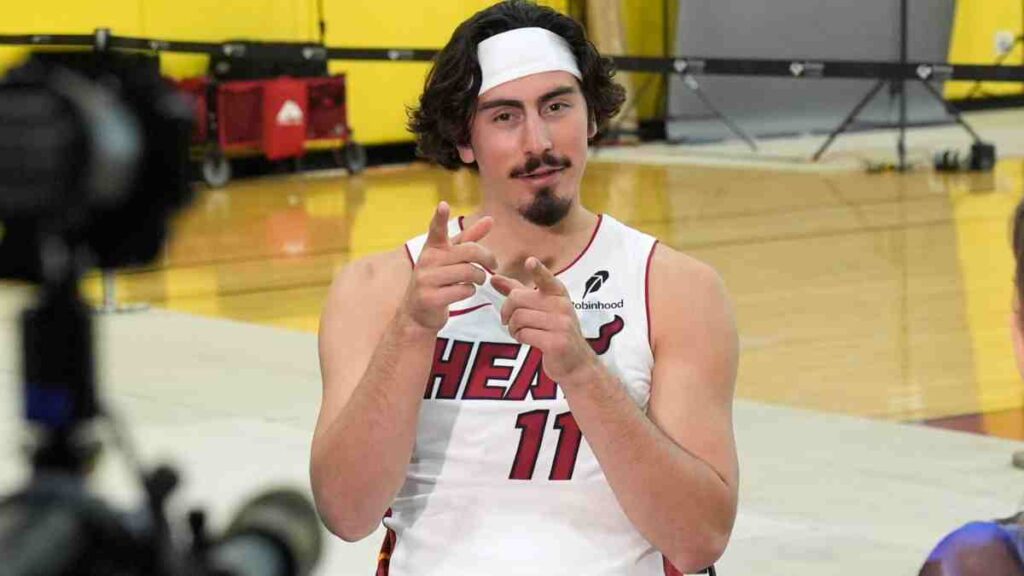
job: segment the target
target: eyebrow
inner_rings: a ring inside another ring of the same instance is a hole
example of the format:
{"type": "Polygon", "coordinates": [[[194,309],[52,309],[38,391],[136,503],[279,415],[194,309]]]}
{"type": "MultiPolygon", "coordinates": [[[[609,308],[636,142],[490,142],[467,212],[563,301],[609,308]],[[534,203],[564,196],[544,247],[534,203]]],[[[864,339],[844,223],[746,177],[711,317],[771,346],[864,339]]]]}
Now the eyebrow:
{"type": "MultiPolygon", "coordinates": [[[[524,109],[525,105],[521,100],[509,99],[497,99],[482,104],[477,108],[477,112],[482,112],[492,108],[509,107],[524,109]]],[[[554,89],[544,94],[537,99],[537,103],[541,104],[564,95],[577,92],[576,86],[563,86],[554,89]]]]}

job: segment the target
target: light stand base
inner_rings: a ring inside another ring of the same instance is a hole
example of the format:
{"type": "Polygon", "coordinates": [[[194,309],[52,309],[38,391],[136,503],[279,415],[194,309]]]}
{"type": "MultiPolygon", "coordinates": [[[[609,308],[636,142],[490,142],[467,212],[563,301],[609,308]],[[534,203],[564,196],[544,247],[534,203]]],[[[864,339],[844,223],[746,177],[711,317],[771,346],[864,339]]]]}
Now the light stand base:
{"type": "Polygon", "coordinates": [[[103,300],[102,304],[93,307],[93,311],[97,314],[104,315],[122,313],[131,313],[145,311],[149,309],[150,305],[146,303],[118,303],[117,298],[115,277],[113,272],[105,270],[102,274],[103,280],[103,300]]]}
{"type": "MultiPolygon", "coordinates": [[[[849,127],[867,104],[872,100],[885,85],[901,81],[897,80],[879,80],[864,97],[860,100],[837,128],[830,133],[826,140],[811,158],[811,162],[817,162],[827,150],[838,136],[847,131],[849,127]]],[[[976,145],[982,143],[980,136],[964,119],[961,112],[946,101],[938,91],[926,80],[918,80],[927,90],[928,94],[941,104],[948,115],[952,117],[954,121],[970,134],[976,145]]],[[[907,170],[905,141],[906,120],[905,115],[901,115],[901,121],[895,124],[887,124],[891,128],[900,128],[900,133],[897,146],[898,169],[902,171],[907,170]]],[[[901,107],[906,107],[906,100],[905,85],[895,90],[901,100],[901,107]]]]}

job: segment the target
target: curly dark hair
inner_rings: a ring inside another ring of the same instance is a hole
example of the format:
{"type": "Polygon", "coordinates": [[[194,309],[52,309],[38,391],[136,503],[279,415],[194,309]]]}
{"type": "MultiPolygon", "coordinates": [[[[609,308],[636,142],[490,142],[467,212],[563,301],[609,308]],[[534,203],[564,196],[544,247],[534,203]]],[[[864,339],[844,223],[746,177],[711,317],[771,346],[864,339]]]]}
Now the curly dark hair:
{"type": "Polygon", "coordinates": [[[601,57],[577,21],[552,9],[524,0],[508,0],[478,12],[458,27],[447,44],[436,56],[417,108],[410,109],[408,127],[416,137],[418,155],[453,170],[463,166],[456,147],[470,142],[470,127],[481,82],[481,72],[477,57],[477,44],[491,36],[517,28],[540,27],[555,33],[567,40],[582,75],[581,87],[591,119],[595,121],[599,131],[603,130],[608,120],[618,112],[625,99],[625,89],[613,81],[615,70],[610,60],[601,57]]]}

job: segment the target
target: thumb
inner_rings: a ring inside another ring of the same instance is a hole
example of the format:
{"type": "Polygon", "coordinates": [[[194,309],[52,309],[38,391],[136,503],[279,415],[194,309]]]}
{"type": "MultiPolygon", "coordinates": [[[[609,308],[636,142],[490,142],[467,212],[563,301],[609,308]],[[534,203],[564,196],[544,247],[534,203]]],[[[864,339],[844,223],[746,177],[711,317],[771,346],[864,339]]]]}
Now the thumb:
{"type": "Polygon", "coordinates": [[[526,260],[526,267],[533,277],[536,286],[541,292],[549,295],[564,296],[568,295],[566,288],[542,262],[535,257],[531,257],[526,260]]]}
{"type": "Polygon", "coordinates": [[[523,284],[516,280],[502,275],[495,274],[491,278],[491,285],[501,294],[507,297],[513,289],[524,288],[523,284]]]}

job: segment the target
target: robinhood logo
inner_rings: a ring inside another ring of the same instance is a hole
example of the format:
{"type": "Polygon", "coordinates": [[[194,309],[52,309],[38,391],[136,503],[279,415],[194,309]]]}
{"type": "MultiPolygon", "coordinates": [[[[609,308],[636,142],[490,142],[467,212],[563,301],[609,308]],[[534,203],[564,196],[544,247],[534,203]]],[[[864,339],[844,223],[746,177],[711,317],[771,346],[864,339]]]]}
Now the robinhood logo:
{"type": "Polygon", "coordinates": [[[596,293],[603,286],[604,282],[608,280],[609,276],[609,272],[602,270],[597,272],[589,278],[585,285],[585,290],[581,300],[585,300],[588,295],[592,293],[596,293]]]}
{"type": "Polygon", "coordinates": [[[599,291],[610,276],[609,272],[604,270],[600,270],[590,277],[585,284],[585,289],[580,302],[572,302],[576,310],[602,310],[621,309],[624,305],[624,300],[621,299],[616,302],[586,301],[587,297],[599,291]]]}

